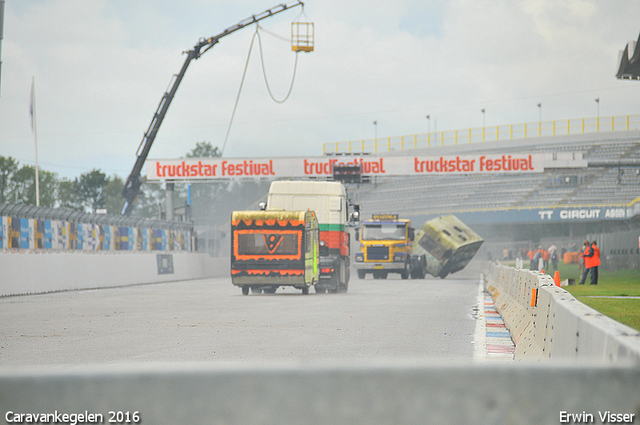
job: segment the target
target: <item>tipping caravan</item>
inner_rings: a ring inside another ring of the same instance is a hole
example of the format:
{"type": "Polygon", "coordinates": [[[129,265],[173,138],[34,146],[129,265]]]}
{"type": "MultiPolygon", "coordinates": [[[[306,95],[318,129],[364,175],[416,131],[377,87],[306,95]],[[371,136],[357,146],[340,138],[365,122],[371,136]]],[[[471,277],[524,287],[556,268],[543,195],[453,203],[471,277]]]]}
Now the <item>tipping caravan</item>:
{"type": "Polygon", "coordinates": [[[457,272],[467,266],[480,248],[484,241],[480,236],[454,215],[448,215],[431,219],[425,223],[415,237],[414,253],[424,254],[426,258],[426,266],[427,272],[435,277],[445,278],[448,274],[457,272]]]}
{"type": "Polygon", "coordinates": [[[302,290],[303,294],[308,294],[310,288],[319,282],[319,235],[317,218],[313,211],[237,211],[232,213],[231,228],[231,276],[233,285],[241,287],[243,295],[248,295],[250,290],[255,293],[274,293],[281,286],[291,286],[302,290]]]}
{"type": "Polygon", "coordinates": [[[316,292],[347,292],[350,275],[349,270],[350,238],[347,227],[358,220],[358,212],[349,214],[346,190],[342,183],[331,181],[273,181],[270,186],[266,207],[266,211],[276,211],[281,210],[290,211],[311,210],[317,214],[320,242],[320,257],[319,261],[320,273],[319,281],[315,286],[316,292]]]}

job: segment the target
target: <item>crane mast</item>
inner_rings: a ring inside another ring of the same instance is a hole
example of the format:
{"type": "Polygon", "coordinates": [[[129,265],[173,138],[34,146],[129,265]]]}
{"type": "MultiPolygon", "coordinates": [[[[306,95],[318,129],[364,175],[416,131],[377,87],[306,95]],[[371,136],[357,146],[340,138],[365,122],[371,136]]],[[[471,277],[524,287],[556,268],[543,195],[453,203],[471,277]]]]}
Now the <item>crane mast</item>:
{"type": "Polygon", "coordinates": [[[303,2],[299,1],[292,5],[280,4],[257,15],[253,15],[226,29],[221,33],[209,38],[203,38],[195,45],[193,49],[186,52],[187,56],[179,73],[174,75],[169,85],[169,89],[165,92],[136,152],[137,158],[133,168],[125,183],[122,194],[126,200],[121,215],[130,215],[140,191],[140,174],[163,120],[179,86],[192,60],[198,59],[207,51],[217,44],[221,38],[250,25],[296,6],[304,6],[303,2]]]}

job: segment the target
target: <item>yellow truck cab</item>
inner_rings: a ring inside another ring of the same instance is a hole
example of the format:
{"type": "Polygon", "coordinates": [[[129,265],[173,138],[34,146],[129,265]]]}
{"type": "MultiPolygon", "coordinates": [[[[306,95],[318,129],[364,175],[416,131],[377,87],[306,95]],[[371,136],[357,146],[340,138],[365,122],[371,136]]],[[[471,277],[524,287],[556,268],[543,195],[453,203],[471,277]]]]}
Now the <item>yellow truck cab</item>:
{"type": "Polygon", "coordinates": [[[411,278],[425,278],[425,269],[424,256],[412,256],[412,246],[414,238],[414,230],[409,219],[399,219],[397,214],[373,214],[372,219],[364,221],[357,234],[360,244],[360,251],[355,254],[355,266],[359,278],[364,279],[369,272],[376,279],[386,279],[389,273],[399,273],[403,279],[411,278]]]}
{"type": "Polygon", "coordinates": [[[315,211],[273,211],[236,211],[232,213],[231,226],[231,272],[232,284],[241,287],[243,295],[248,295],[250,290],[255,293],[273,293],[281,286],[291,286],[302,290],[302,294],[308,294],[310,287],[319,282],[319,227],[315,211]]]}

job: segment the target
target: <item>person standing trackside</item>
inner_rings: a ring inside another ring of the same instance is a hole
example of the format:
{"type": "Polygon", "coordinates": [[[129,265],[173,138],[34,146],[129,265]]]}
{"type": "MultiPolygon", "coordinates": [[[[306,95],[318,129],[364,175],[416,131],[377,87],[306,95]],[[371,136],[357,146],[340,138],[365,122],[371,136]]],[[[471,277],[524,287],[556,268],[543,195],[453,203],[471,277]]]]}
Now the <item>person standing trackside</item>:
{"type": "Polygon", "coordinates": [[[591,285],[597,285],[598,281],[598,267],[600,264],[600,250],[597,245],[597,241],[594,240],[591,244],[591,248],[593,252],[591,263],[591,285]]]}
{"type": "Polygon", "coordinates": [[[589,241],[585,241],[583,245],[584,245],[584,249],[582,253],[584,264],[584,269],[581,276],[579,283],[581,285],[585,284],[586,278],[589,273],[591,265],[593,254],[593,250],[589,241]]]}

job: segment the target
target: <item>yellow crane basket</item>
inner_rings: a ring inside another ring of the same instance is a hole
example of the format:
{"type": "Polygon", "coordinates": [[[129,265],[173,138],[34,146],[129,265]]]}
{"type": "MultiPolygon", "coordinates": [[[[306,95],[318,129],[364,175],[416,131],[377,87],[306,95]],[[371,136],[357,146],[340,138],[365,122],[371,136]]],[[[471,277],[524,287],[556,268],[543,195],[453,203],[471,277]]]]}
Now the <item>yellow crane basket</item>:
{"type": "Polygon", "coordinates": [[[314,49],[314,23],[310,22],[292,22],[292,50],[295,52],[303,51],[304,52],[312,52],[314,49]]]}

